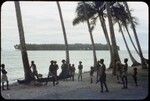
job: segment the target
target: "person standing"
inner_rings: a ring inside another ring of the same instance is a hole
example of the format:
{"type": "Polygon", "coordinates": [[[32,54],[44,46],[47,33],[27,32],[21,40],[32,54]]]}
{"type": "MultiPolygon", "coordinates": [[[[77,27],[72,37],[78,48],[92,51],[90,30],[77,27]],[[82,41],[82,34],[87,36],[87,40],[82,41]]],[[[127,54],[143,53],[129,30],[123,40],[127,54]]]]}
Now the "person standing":
{"type": "Polygon", "coordinates": [[[2,90],[6,90],[4,88],[4,84],[6,81],[7,85],[7,90],[9,90],[9,83],[7,75],[7,71],[5,69],[5,65],[3,64],[1,64],[2,70],[1,68],[2,78],[2,90]]]}
{"type": "Polygon", "coordinates": [[[67,65],[65,60],[62,60],[62,66],[61,67],[62,71],[60,75],[60,76],[63,80],[67,80],[68,70],[68,65],[67,65]]]}
{"type": "Polygon", "coordinates": [[[122,78],[123,88],[121,89],[127,89],[128,87],[128,82],[127,75],[128,67],[128,63],[127,65],[128,59],[126,58],[125,57],[124,62],[125,63],[122,70],[122,78]]]}
{"type": "Polygon", "coordinates": [[[56,82],[56,86],[59,82],[58,83],[57,71],[59,68],[57,64],[57,61],[52,62],[54,63],[54,78],[56,82]]]}
{"type": "Polygon", "coordinates": [[[93,83],[93,78],[94,72],[94,68],[95,67],[91,66],[90,75],[91,83],[93,83]]]}
{"type": "Polygon", "coordinates": [[[132,75],[136,86],[138,86],[137,81],[137,72],[138,74],[137,69],[136,67],[134,68],[133,69],[133,75],[132,75]]]}
{"type": "MultiPolygon", "coordinates": [[[[53,84],[54,86],[54,82],[53,73],[52,72],[54,68],[53,64],[53,60],[51,60],[50,63],[48,75],[47,79],[48,78],[51,76],[52,76],[53,80],[53,84]]],[[[48,81],[46,81],[45,85],[49,84],[48,83],[48,81]]]]}
{"type": "Polygon", "coordinates": [[[100,66],[100,61],[97,61],[97,66],[96,70],[97,74],[96,75],[97,77],[96,78],[97,83],[99,79],[100,70],[101,64],[100,66]]]}
{"type": "Polygon", "coordinates": [[[78,70],[79,70],[78,75],[78,82],[81,77],[81,82],[82,80],[82,72],[83,66],[81,61],[79,61],[78,70]]]}
{"type": "Polygon", "coordinates": [[[74,81],[75,69],[76,71],[74,64],[72,64],[71,69],[72,80],[74,81]]]}
{"type": "Polygon", "coordinates": [[[106,82],[106,75],[105,70],[106,72],[106,67],[104,63],[104,59],[101,59],[100,61],[101,65],[100,74],[100,80],[101,88],[101,92],[103,92],[103,85],[105,88],[107,93],[108,91],[109,93],[108,88],[106,82]]]}
{"type": "Polygon", "coordinates": [[[38,79],[39,78],[38,75],[37,69],[35,64],[34,61],[31,61],[31,66],[30,67],[32,70],[33,76],[37,78],[38,79]]]}
{"type": "Polygon", "coordinates": [[[121,74],[122,76],[121,71],[121,66],[122,66],[119,60],[118,62],[117,60],[116,65],[116,74],[118,83],[121,83],[121,74]]]}

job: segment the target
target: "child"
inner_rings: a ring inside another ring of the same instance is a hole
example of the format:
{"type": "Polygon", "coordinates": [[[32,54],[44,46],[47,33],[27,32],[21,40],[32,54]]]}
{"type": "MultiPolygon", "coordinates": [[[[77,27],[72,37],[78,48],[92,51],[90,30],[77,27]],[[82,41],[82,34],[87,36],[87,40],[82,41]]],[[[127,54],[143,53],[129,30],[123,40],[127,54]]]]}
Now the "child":
{"type": "Polygon", "coordinates": [[[92,84],[93,82],[93,77],[94,71],[94,67],[91,66],[90,74],[91,82],[92,84]]]}
{"type": "Polygon", "coordinates": [[[137,67],[133,68],[133,75],[132,75],[136,86],[138,86],[137,83],[137,68],[135,68],[137,67]]]}

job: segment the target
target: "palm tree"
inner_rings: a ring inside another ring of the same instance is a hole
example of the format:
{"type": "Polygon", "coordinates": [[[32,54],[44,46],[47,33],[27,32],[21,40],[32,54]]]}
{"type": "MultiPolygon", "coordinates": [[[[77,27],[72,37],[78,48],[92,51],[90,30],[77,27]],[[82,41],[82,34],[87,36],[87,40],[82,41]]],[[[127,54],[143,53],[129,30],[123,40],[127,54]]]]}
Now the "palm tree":
{"type": "Polygon", "coordinates": [[[132,27],[135,38],[136,42],[138,47],[139,53],[141,60],[142,67],[143,69],[147,68],[146,65],[145,60],[143,56],[143,55],[140,44],[138,38],[137,34],[134,23],[133,22],[130,11],[129,12],[129,8],[127,2],[123,2],[123,4],[124,4],[129,15],[129,20],[131,23],[131,27],[132,27]]]}
{"type": "Polygon", "coordinates": [[[112,14],[110,7],[110,2],[107,2],[106,5],[106,7],[108,19],[109,24],[110,34],[112,45],[113,58],[115,59],[112,60],[113,66],[113,72],[112,72],[115,76],[116,72],[116,61],[120,61],[120,59],[117,48],[115,35],[112,21],[112,16],[111,12],[112,14]]]}
{"type": "MultiPolygon", "coordinates": [[[[110,42],[106,26],[104,16],[104,14],[101,9],[99,12],[99,9],[102,5],[103,7],[103,2],[98,2],[98,1],[96,2],[86,2],[85,5],[88,12],[87,11],[87,16],[90,21],[91,29],[93,30],[96,24],[96,23],[98,17],[102,26],[103,31],[107,42],[108,47],[109,46],[111,61],[112,59],[112,51],[110,42]]],[[[81,22],[85,22],[86,20],[84,16],[83,8],[84,6],[82,2],[79,2],[77,7],[76,10],[77,16],[73,21],[73,25],[76,25],[80,23],[81,22]]],[[[111,68],[111,64],[110,62],[110,66],[111,68]]]]}
{"type": "Polygon", "coordinates": [[[93,17],[92,16],[92,14],[89,14],[89,13],[89,9],[91,9],[90,11],[91,11],[93,12],[90,12],[91,13],[95,13],[94,9],[93,11],[87,3],[83,2],[79,2],[76,10],[77,16],[74,20],[73,23],[73,25],[75,25],[81,22],[82,22],[86,21],[87,23],[90,36],[93,50],[94,65],[95,66],[97,61],[95,49],[94,40],[92,34],[92,29],[90,25],[89,19],[90,17],[89,16],[93,17]]]}
{"type": "Polygon", "coordinates": [[[56,1],[58,8],[60,19],[61,20],[61,24],[63,32],[65,44],[66,56],[66,63],[69,64],[70,63],[69,54],[68,44],[67,39],[65,28],[63,20],[63,18],[60,5],[58,1],[56,1]]]}
{"type": "Polygon", "coordinates": [[[133,64],[131,65],[133,66],[140,65],[140,63],[138,63],[132,55],[129,48],[126,40],[123,32],[122,29],[120,22],[118,20],[118,23],[122,36],[125,43],[125,45],[129,54],[131,60],[133,64]]]}
{"type": "Polygon", "coordinates": [[[85,3],[83,0],[84,10],[83,8],[84,14],[84,16],[87,21],[87,23],[90,35],[92,45],[93,51],[94,64],[94,68],[95,67],[97,63],[97,59],[96,54],[94,40],[92,35],[92,31],[90,26],[89,19],[87,15],[88,10],[87,12],[86,8],[85,3]]]}
{"type": "Polygon", "coordinates": [[[20,44],[21,48],[21,52],[23,64],[24,70],[24,75],[25,79],[22,81],[26,81],[24,82],[29,83],[32,79],[33,81],[33,75],[32,77],[31,72],[28,60],[28,55],[26,50],[25,41],[24,33],[22,20],[20,6],[19,1],[14,1],[15,5],[16,15],[17,19],[17,23],[19,32],[20,44]]]}
{"type": "Polygon", "coordinates": [[[111,10],[112,10],[112,15],[115,23],[116,22],[117,22],[119,26],[119,28],[120,30],[124,41],[128,52],[132,62],[133,62],[132,66],[140,65],[141,64],[137,62],[132,55],[129,48],[127,43],[123,32],[122,29],[121,22],[123,26],[127,26],[126,25],[128,18],[128,16],[123,6],[118,3],[117,2],[117,6],[113,6],[111,10]]]}

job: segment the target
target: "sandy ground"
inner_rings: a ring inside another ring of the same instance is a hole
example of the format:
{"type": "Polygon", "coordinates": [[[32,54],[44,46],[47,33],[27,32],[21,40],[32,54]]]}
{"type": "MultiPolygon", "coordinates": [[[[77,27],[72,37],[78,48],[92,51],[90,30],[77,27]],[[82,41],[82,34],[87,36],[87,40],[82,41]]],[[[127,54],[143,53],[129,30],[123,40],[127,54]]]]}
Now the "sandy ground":
{"type": "MultiPolygon", "coordinates": [[[[139,74],[138,77],[138,81],[139,85],[140,86],[136,87],[133,81],[133,79],[130,72],[132,71],[129,69],[130,73],[129,71],[128,81],[129,81],[128,85],[128,89],[122,89],[122,84],[117,83],[116,77],[112,75],[110,70],[107,71],[107,83],[109,91],[107,94],[107,92],[101,93],[100,90],[100,84],[95,84],[96,80],[94,78],[94,82],[92,85],[90,82],[89,73],[84,73],[83,76],[83,81],[78,81],[77,78],[77,74],[75,77],[75,81],[67,80],[69,81],[60,81],[58,85],[54,86],[53,87],[52,82],[49,82],[48,85],[35,86],[31,84],[32,85],[21,85],[17,84],[17,83],[10,86],[10,89],[12,90],[6,90],[2,91],[1,89],[1,94],[4,99],[132,99],[136,100],[141,99],[145,99],[148,95],[148,70],[141,70],[141,68],[139,65],[138,70],[139,74]]],[[[96,74],[95,72],[95,76],[96,78],[96,74]]]]}

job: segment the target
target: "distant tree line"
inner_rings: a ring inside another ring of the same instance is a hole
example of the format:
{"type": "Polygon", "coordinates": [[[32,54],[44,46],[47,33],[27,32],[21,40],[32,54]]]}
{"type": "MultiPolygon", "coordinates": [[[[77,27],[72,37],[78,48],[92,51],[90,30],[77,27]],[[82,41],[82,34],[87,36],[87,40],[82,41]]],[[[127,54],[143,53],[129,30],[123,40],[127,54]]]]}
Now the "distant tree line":
{"type": "MultiPolygon", "coordinates": [[[[29,50],[65,50],[65,45],[63,44],[26,44],[26,49],[29,50]]],[[[90,44],[69,44],[68,46],[69,50],[92,50],[92,45],[90,44]]],[[[103,44],[97,43],[95,45],[95,49],[98,50],[109,50],[109,46],[107,44],[103,44]]],[[[20,43],[19,45],[15,45],[15,47],[14,45],[15,49],[21,49],[20,43]]],[[[117,46],[118,51],[119,50],[119,46],[117,46]]]]}

